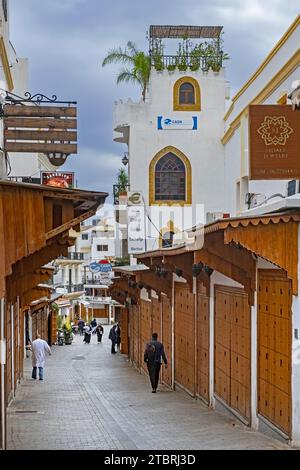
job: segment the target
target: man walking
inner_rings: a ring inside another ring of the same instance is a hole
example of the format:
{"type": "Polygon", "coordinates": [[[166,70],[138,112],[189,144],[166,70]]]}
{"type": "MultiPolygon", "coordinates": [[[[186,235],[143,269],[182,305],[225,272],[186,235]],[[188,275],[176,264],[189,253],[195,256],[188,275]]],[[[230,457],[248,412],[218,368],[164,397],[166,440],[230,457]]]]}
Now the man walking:
{"type": "Polygon", "coordinates": [[[118,340],[117,329],[117,325],[112,325],[114,326],[110,329],[109,338],[110,339],[112,344],[111,345],[111,353],[114,354],[116,353],[115,346],[116,345],[118,340]]]}
{"type": "Polygon", "coordinates": [[[33,342],[31,347],[32,351],[32,364],[33,368],[32,373],[32,379],[37,379],[37,367],[39,370],[39,380],[43,381],[43,374],[44,370],[46,353],[50,355],[51,355],[51,350],[47,342],[43,340],[39,334],[37,334],[37,339],[33,342]]]}
{"type": "Polygon", "coordinates": [[[159,379],[159,375],[162,362],[162,359],[165,364],[165,367],[167,367],[167,358],[165,354],[163,344],[158,341],[158,334],[153,332],[151,342],[147,343],[146,348],[144,354],[144,361],[147,365],[148,370],[151,384],[152,388],[152,393],[156,393],[157,388],[159,379]]]}

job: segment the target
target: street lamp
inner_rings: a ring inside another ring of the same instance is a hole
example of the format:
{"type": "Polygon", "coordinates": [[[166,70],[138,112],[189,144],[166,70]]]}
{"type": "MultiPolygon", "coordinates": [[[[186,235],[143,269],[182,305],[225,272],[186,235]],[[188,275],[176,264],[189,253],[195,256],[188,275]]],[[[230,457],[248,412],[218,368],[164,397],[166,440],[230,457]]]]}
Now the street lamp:
{"type": "Polygon", "coordinates": [[[122,162],[125,167],[129,162],[128,153],[125,153],[122,159],[122,162]]]}
{"type": "Polygon", "coordinates": [[[64,153],[51,152],[46,154],[51,164],[58,167],[64,164],[67,158],[70,154],[64,153]]]}

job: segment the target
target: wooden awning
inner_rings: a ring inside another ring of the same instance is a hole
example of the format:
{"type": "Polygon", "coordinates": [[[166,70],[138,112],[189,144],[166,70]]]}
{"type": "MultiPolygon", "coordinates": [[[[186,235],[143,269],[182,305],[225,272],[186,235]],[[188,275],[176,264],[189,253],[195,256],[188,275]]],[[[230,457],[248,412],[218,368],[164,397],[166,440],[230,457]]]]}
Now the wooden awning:
{"type": "Polygon", "coordinates": [[[0,298],[9,296],[9,300],[13,300],[16,296],[20,297],[41,282],[45,281],[49,272],[41,267],[61,255],[67,256],[69,247],[74,243],[74,239],[69,236],[69,229],[73,229],[79,231],[81,222],[95,214],[97,210],[105,201],[108,193],[61,189],[45,186],[0,181],[0,298]]]}
{"type": "Polygon", "coordinates": [[[249,296],[249,302],[253,304],[256,285],[256,264],[254,255],[263,258],[284,270],[292,281],[293,293],[298,295],[298,224],[300,220],[300,212],[294,212],[250,217],[223,219],[207,225],[202,230],[204,235],[203,244],[199,247],[197,241],[192,245],[163,249],[136,255],[137,259],[149,266],[154,265],[156,260],[166,265],[170,264],[182,270],[185,277],[189,283],[192,275],[192,264],[200,263],[227,276],[243,285],[249,296]]]}

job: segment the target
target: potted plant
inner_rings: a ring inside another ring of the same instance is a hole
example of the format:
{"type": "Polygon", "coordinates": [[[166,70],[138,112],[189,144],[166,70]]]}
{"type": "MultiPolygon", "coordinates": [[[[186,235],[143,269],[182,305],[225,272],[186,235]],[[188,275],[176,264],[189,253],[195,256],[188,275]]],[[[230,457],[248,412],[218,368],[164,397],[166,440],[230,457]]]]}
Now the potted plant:
{"type": "Polygon", "coordinates": [[[170,64],[167,66],[167,70],[170,72],[171,72],[175,71],[176,67],[176,64],[170,64]]]}
{"type": "Polygon", "coordinates": [[[117,178],[118,194],[118,196],[126,196],[127,194],[128,181],[128,177],[124,169],[122,167],[119,171],[117,178]]]}
{"type": "Polygon", "coordinates": [[[71,326],[67,326],[66,323],[63,327],[64,336],[65,340],[65,344],[67,345],[71,345],[73,340],[73,332],[71,326]]]}

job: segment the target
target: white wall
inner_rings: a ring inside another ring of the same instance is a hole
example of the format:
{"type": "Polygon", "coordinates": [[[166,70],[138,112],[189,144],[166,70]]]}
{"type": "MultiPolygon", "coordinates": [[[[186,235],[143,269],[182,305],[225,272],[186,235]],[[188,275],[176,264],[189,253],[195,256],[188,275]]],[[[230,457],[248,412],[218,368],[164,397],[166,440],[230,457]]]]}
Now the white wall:
{"type": "Polygon", "coordinates": [[[226,85],[223,69],[220,73],[208,72],[170,72],[166,70],[159,72],[152,69],[149,87],[149,93],[146,103],[116,103],[115,108],[114,127],[125,123],[130,126],[129,141],[129,167],[131,190],[141,190],[147,204],[149,200],[149,164],[156,154],[166,146],[174,146],[184,153],[190,161],[192,168],[192,204],[205,204],[205,211],[218,211],[223,209],[224,201],[224,169],[223,148],[220,142],[220,137],[223,131],[223,117],[225,110],[225,91],[226,85]],[[191,76],[199,81],[201,92],[201,112],[173,112],[173,87],[176,81],[184,76],[191,76]],[[198,116],[198,130],[157,130],[157,117],[161,115],[181,118],[193,116],[198,116]]]}

